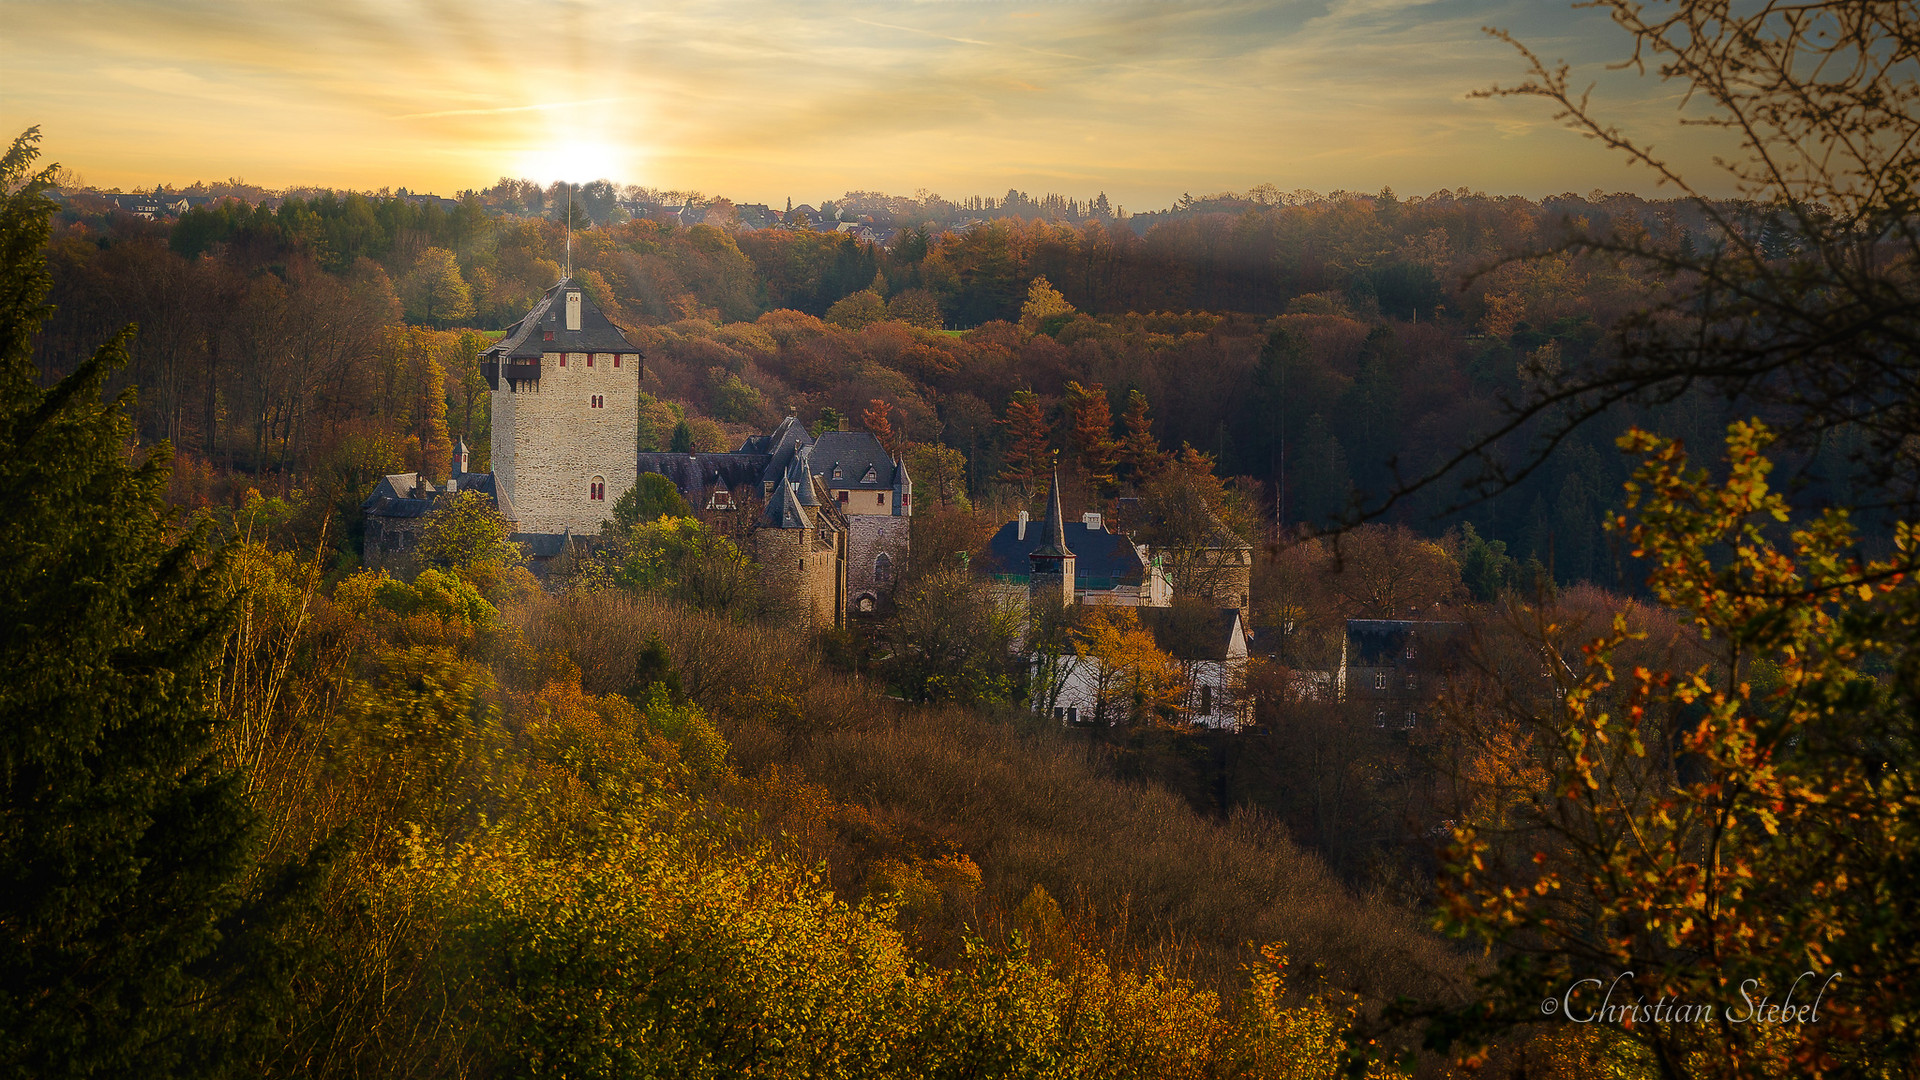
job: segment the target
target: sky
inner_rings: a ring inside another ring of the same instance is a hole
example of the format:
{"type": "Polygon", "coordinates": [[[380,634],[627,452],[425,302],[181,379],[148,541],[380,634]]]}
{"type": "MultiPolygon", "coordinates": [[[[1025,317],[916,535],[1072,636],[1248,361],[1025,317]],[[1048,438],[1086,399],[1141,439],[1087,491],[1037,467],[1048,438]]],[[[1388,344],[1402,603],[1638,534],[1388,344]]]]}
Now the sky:
{"type": "Polygon", "coordinates": [[[1129,210],[1160,209],[1179,197],[1272,184],[1283,190],[1428,192],[1458,188],[1534,196],[1599,188],[1658,194],[1652,177],[1556,123],[1542,100],[1470,98],[1471,91],[1524,76],[1519,56],[1481,27],[1505,27],[1547,58],[1572,61],[1611,119],[1704,175],[1709,154],[1696,129],[1676,129],[1677,89],[1654,78],[1607,72],[1629,43],[1603,16],[1553,0],[1290,0],[1275,3],[940,0],[874,2],[579,0],[181,0],[0,0],[0,131],[42,126],[44,154],[100,188],[236,178],[267,187],[406,188],[450,195],[506,176],[633,183],[760,203],[813,202],[852,190],[997,196],[1009,189],[1087,197],[1101,191],[1129,210]]]}

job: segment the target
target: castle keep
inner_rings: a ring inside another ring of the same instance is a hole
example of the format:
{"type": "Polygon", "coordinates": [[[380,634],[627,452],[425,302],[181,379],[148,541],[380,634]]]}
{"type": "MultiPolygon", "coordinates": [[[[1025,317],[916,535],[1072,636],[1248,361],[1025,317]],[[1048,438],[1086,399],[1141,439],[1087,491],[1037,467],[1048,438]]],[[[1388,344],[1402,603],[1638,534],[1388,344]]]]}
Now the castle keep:
{"type": "Polygon", "coordinates": [[[634,484],[642,354],[599,310],[582,289],[569,278],[552,287],[523,319],[481,355],[481,368],[492,392],[492,466],[496,486],[515,510],[517,527],[522,533],[594,535],[610,516],[612,504],[634,484]]]}

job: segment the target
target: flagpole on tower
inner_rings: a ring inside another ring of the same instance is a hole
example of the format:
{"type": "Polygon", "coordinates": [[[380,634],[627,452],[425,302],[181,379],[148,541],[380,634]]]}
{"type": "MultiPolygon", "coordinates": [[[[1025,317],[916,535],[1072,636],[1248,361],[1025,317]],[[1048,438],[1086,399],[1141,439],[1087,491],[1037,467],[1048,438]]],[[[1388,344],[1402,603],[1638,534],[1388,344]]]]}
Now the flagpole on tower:
{"type": "Polygon", "coordinates": [[[568,189],[568,201],[566,221],[566,278],[571,279],[571,241],[572,193],[570,181],[567,185],[568,189]]]}

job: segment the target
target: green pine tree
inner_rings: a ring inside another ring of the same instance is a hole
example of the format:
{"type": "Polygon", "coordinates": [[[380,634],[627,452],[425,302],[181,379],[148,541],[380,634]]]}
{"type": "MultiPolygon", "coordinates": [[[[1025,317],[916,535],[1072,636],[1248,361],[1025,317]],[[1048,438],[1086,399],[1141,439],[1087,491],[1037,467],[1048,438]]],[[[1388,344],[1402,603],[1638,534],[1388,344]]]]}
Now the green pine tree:
{"type": "Polygon", "coordinates": [[[12,142],[0,168],[0,295],[0,543],[8,554],[0,563],[0,690],[0,987],[0,1077],[208,1075],[229,1062],[242,1028],[265,1017],[267,994],[241,980],[266,970],[243,923],[261,913],[246,906],[253,831],[240,786],[215,758],[216,723],[207,692],[232,607],[220,580],[221,558],[202,527],[179,536],[165,502],[170,458],[164,444],[130,458],[129,397],[104,398],[106,380],[127,360],[125,330],[51,389],[41,388],[31,356],[33,338],[51,311],[45,251],[53,205],[43,194],[53,170],[29,171],[38,153],[37,127],[12,142]]]}

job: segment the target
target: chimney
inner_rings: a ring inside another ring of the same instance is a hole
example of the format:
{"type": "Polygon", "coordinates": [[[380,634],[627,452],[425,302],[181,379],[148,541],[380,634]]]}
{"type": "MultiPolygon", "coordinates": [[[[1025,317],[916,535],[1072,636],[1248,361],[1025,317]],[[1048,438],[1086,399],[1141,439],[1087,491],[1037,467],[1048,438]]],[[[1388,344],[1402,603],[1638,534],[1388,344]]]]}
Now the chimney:
{"type": "Polygon", "coordinates": [[[1097,531],[1102,531],[1103,527],[1103,522],[1102,515],[1098,512],[1084,512],[1082,519],[1083,525],[1090,530],[1097,531]]]}
{"type": "Polygon", "coordinates": [[[1019,511],[1017,523],[1017,539],[1023,541],[1026,533],[1030,518],[1028,511],[1024,510],[1019,511]]]}

